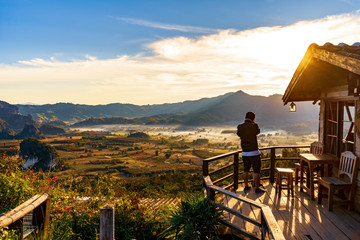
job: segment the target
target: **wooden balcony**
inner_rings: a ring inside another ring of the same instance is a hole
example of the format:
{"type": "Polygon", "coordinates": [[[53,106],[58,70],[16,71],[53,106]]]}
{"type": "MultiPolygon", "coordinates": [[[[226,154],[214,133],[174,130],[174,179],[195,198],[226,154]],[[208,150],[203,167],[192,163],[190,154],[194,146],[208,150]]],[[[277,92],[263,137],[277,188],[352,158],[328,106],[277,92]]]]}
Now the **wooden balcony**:
{"type": "MultiPolygon", "coordinates": [[[[286,240],[287,239],[321,239],[325,240],[356,239],[360,239],[360,215],[356,212],[347,210],[346,206],[334,205],[334,212],[329,212],[327,208],[327,201],[323,201],[324,205],[319,205],[316,201],[312,201],[308,194],[300,192],[299,187],[295,187],[295,198],[287,197],[287,191],[283,190],[280,200],[275,194],[275,187],[268,180],[263,181],[266,192],[262,194],[257,194],[252,190],[244,192],[241,185],[235,194],[269,206],[286,240]]],[[[253,208],[246,204],[226,197],[223,200],[224,205],[242,213],[247,213],[250,218],[261,220],[253,208]]],[[[246,230],[261,238],[260,229],[251,224],[228,213],[227,216],[233,223],[241,228],[246,230]]]]}
{"type": "MultiPolygon", "coordinates": [[[[203,160],[203,165],[204,183],[208,197],[215,200],[214,203],[221,207],[224,211],[225,220],[223,232],[237,236],[243,239],[322,239],[327,240],[336,239],[360,239],[360,214],[354,211],[348,211],[346,206],[334,205],[334,212],[329,212],[327,208],[327,201],[323,201],[323,205],[319,205],[316,201],[312,201],[309,195],[305,192],[300,192],[299,186],[295,186],[295,197],[288,197],[286,189],[283,191],[280,198],[276,195],[274,185],[275,167],[279,166],[292,167],[295,162],[300,159],[297,157],[284,157],[280,155],[283,148],[296,148],[305,151],[309,150],[309,146],[285,146],[283,147],[274,147],[259,149],[263,152],[267,152],[263,159],[262,183],[267,191],[263,193],[255,193],[254,188],[247,192],[243,191],[242,170],[242,162],[239,157],[241,152],[237,151],[203,160]],[[270,223],[272,216],[277,224],[268,225],[261,210],[266,206],[271,210],[270,223]],[[233,162],[223,167],[221,161],[233,162]],[[222,167],[211,167],[212,163],[222,167]],[[234,192],[230,192],[224,189],[232,190],[234,192]],[[282,234],[277,234],[278,230],[282,234]]],[[[315,198],[317,198],[317,191],[315,191],[315,198]]]]}

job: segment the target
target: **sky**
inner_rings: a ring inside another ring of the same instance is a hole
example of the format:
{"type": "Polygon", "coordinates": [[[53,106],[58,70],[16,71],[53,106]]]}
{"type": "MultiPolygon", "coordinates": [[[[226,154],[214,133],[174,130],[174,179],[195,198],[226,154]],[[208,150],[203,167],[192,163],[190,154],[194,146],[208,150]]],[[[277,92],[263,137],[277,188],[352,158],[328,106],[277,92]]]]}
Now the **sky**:
{"type": "Polygon", "coordinates": [[[63,102],[92,105],[114,103],[129,103],[141,105],[178,102],[216,96],[241,90],[252,95],[262,95],[283,94],[307,48],[312,43],[322,45],[329,41],[334,44],[345,43],[351,45],[356,42],[360,42],[360,0],[214,0],[82,0],[0,0],[0,100],[15,104],[31,103],[40,104],[63,102]]]}

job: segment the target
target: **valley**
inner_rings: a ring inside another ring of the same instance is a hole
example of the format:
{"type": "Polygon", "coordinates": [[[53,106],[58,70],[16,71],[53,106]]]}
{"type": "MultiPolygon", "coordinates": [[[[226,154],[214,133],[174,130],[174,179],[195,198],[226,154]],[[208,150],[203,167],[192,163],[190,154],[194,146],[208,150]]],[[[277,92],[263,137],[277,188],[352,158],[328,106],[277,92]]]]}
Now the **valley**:
{"type": "MultiPolygon", "coordinates": [[[[51,174],[60,178],[65,178],[69,176],[74,176],[78,178],[108,175],[118,179],[132,179],[156,176],[160,174],[173,173],[177,171],[183,171],[194,174],[201,173],[202,159],[240,149],[239,140],[235,133],[234,127],[229,126],[206,128],[189,128],[180,130],[173,126],[161,126],[107,125],[103,126],[95,126],[91,128],[84,128],[70,129],[65,136],[48,136],[41,141],[54,146],[64,166],[51,174]],[[143,132],[147,137],[131,137],[131,133],[143,132]]],[[[305,145],[317,140],[317,134],[297,136],[281,131],[264,131],[258,136],[259,147],[287,145],[305,145]]],[[[18,148],[20,141],[16,140],[2,140],[0,144],[2,148],[18,148]]],[[[218,164],[226,165],[225,161],[218,164]]]]}

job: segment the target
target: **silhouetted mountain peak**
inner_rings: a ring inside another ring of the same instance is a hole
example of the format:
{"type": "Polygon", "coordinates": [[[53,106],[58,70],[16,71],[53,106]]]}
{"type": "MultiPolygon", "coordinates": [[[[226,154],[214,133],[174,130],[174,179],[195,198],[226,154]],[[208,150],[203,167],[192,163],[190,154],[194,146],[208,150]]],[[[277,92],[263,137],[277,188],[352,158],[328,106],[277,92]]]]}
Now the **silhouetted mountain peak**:
{"type": "Polygon", "coordinates": [[[249,96],[249,94],[241,90],[238,91],[232,94],[240,95],[241,96],[242,95],[249,96]]]}

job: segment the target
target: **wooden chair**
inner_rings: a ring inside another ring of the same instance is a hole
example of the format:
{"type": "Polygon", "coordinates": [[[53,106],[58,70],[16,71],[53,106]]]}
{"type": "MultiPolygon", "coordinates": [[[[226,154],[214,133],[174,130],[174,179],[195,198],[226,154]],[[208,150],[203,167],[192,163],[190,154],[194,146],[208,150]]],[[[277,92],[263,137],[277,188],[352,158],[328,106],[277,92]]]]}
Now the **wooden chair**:
{"type": "Polygon", "coordinates": [[[312,144],[311,142],[310,148],[310,152],[315,155],[322,155],[323,153],[324,148],[322,143],[320,142],[313,142],[312,144]]]}
{"type": "Polygon", "coordinates": [[[280,199],[282,189],[287,189],[288,191],[288,196],[289,198],[291,192],[291,196],[294,197],[293,175],[294,172],[293,169],[289,168],[276,168],[277,172],[276,185],[276,195],[277,193],[279,194],[278,196],[280,199]],[[283,179],[287,179],[287,180],[286,184],[283,184],[283,179]]]}
{"type": "Polygon", "coordinates": [[[319,179],[319,184],[318,203],[321,204],[323,195],[322,191],[324,187],[328,189],[328,208],[331,212],[333,208],[333,202],[334,192],[337,190],[345,190],[345,189],[349,190],[349,194],[348,199],[342,201],[349,204],[349,208],[352,209],[354,204],[354,198],[356,185],[357,165],[357,159],[355,155],[350,151],[346,151],[341,154],[339,169],[338,177],[324,177],[319,179]],[[347,176],[349,178],[349,182],[344,180],[343,176],[347,176]]]}
{"type": "MultiPolygon", "coordinates": [[[[319,155],[323,154],[323,152],[324,148],[322,143],[320,142],[312,142],[310,146],[310,152],[315,155],[319,155]]],[[[300,168],[300,163],[295,163],[295,185],[297,185],[300,178],[299,174],[300,172],[301,166],[300,168]]],[[[304,164],[305,176],[306,176],[305,178],[307,182],[307,185],[309,185],[309,176],[308,178],[309,172],[309,166],[305,165],[304,164]]],[[[322,172],[324,171],[323,168],[317,167],[313,170],[317,172],[317,176],[320,170],[322,172]]]]}

